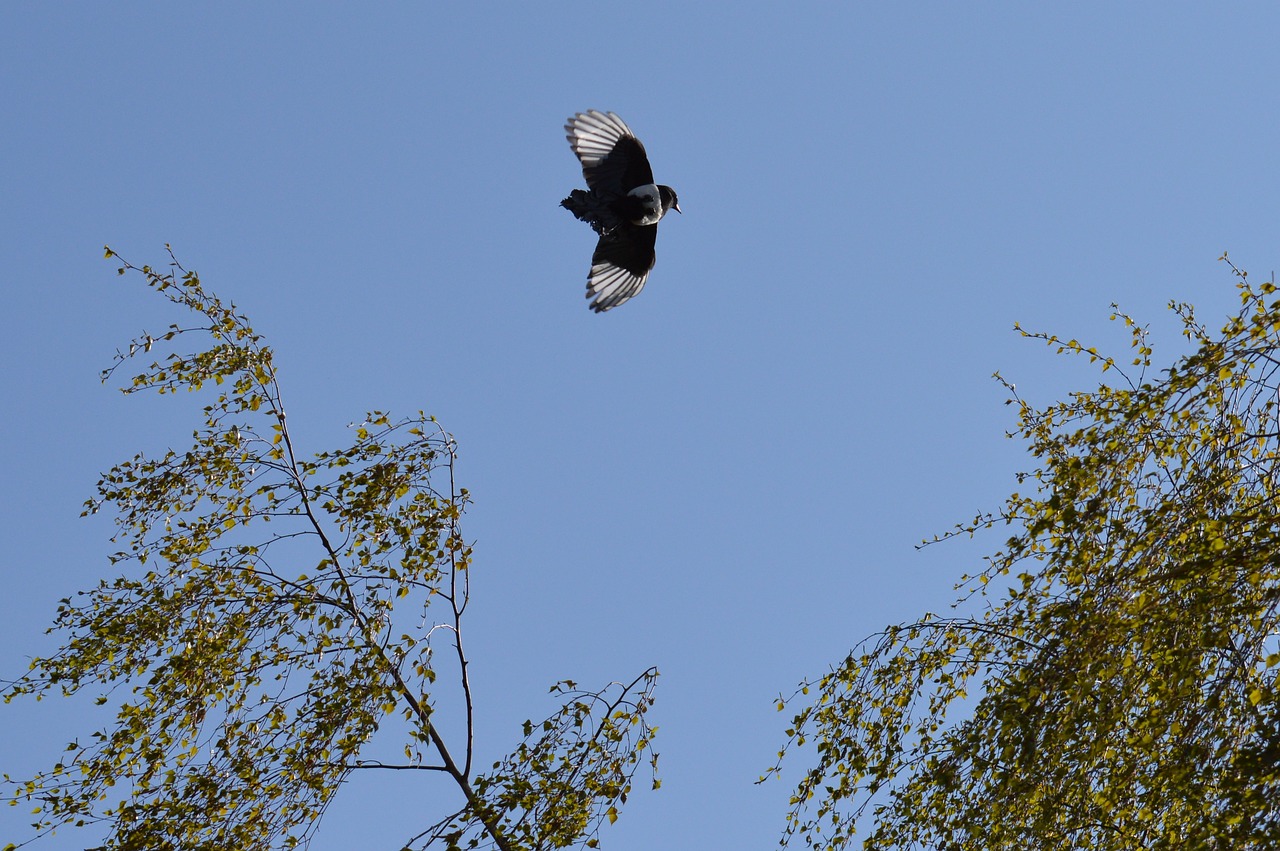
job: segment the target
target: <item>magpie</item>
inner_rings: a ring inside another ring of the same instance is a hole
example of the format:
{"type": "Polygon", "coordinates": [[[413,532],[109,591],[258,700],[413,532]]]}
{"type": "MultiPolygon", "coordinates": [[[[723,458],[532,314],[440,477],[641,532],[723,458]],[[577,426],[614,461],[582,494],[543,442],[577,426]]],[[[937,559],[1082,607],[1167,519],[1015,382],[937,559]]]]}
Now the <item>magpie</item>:
{"type": "Polygon", "coordinates": [[[618,114],[590,110],[570,117],[564,127],[571,149],[581,162],[588,190],[574,189],[560,204],[589,225],[599,236],[588,277],[586,297],[593,300],[589,308],[598,313],[612,309],[640,293],[655,263],[656,226],[669,209],[681,213],[675,190],[668,186],[655,184],[645,148],[618,114]]]}

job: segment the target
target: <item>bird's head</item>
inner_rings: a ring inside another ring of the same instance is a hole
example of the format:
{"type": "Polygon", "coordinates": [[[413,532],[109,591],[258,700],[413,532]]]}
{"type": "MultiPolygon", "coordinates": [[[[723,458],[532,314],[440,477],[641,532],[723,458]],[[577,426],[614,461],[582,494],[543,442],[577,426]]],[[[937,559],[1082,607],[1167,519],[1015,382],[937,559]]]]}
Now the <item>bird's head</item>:
{"type": "Polygon", "coordinates": [[[663,214],[672,208],[678,213],[682,213],[679,206],[676,192],[670,186],[660,185],[658,187],[663,214]]]}

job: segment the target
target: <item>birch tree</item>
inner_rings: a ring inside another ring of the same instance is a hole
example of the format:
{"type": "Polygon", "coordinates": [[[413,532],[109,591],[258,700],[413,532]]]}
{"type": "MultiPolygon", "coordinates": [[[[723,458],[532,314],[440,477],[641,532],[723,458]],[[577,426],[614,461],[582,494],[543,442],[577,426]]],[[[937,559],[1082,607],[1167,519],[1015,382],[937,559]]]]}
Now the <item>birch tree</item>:
{"type": "Polygon", "coordinates": [[[456,443],[424,412],[400,418],[375,410],[353,426],[349,445],[308,455],[286,411],[276,356],[243,315],[204,288],[198,275],[173,262],[168,268],[137,267],[105,252],[189,318],[157,335],[142,334],[119,352],[102,379],[116,381],[132,363],[146,364],[122,382],[125,394],[199,392],[209,398],[188,446],[152,456],[139,454],[103,473],[85,513],[111,512],[117,524],[112,576],[61,601],[52,629],[62,644],[4,691],[5,700],[83,694],[114,709],[114,722],[71,741],[48,769],[30,778],[5,778],[12,803],[35,809],[32,839],[93,823],[107,828],[104,849],[261,849],[305,846],[346,778],[363,771],[434,772],[452,789],[400,848],[532,849],[597,846],[601,824],[615,820],[640,766],[657,767],[649,721],[656,670],[596,689],[558,682],[559,709],[543,721],[525,723],[508,756],[491,765],[477,766],[470,666],[463,637],[474,557],[460,526],[469,495],[455,480],[456,443]],[[432,720],[443,701],[460,731],[450,739],[432,720]],[[380,729],[380,755],[390,734],[397,761],[368,756],[380,729]]]}
{"type": "Polygon", "coordinates": [[[1274,282],[1256,284],[1233,265],[1242,306],[1216,333],[1200,323],[1189,304],[1171,304],[1191,351],[1157,372],[1149,331],[1119,310],[1112,318],[1128,327],[1133,353],[1110,356],[1074,340],[1023,331],[1066,355],[1085,358],[1101,372],[1097,388],[1045,406],[1033,405],[1006,383],[1033,463],[1001,510],[958,528],[956,534],[1009,535],[974,575],[963,578],[954,610],[889,627],[858,645],[844,661],[779,705],[795,714],[777,769],[801,767],[782,844],[822,849],[849,848],[857,835],[867,849],[1093,849],[1103,851],[1160,848],[1271,849],[1280,837],[1280,702],[1277,691],[1280,577],[1280,302],[1274,282]]]}

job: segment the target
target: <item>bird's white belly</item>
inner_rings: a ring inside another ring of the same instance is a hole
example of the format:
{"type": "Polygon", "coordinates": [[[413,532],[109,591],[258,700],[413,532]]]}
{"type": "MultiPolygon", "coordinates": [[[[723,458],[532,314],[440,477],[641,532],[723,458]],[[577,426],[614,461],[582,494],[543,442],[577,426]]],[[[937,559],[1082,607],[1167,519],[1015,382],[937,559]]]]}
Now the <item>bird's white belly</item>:
{"type": "Polygon", "coordinates": [[[663,215],[659,190],[655,184],[647,184],[632,189],[627,195],[639,198],[644,202],[645,212],[640,218],[633,219],[632,223],[638,225],[652,225],[657,223],[663,215]]]}

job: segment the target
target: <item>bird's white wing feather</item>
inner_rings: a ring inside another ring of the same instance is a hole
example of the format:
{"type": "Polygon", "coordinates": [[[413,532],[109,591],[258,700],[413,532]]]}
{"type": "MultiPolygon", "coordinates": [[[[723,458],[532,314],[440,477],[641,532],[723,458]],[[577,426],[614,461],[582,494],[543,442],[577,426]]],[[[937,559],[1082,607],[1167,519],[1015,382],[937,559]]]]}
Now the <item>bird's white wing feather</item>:
{"type": "Polygon", "coordinates": [[[648,279],[648,272],[639,275],[607,262],[593,264],[589,273],[586,297],[594,300],[590,306],[594,312],[603,312],[619,305],[640,293],[648,279]]]}
{"type": "Polygon", "coordinates": [[[569,119],[565,126],[566,135],[573,151],[584,167],[595,167],[610,153],[621,138],[634,135],[625,122],[614,113],[590,110],[578,114],[569,119]]]}

